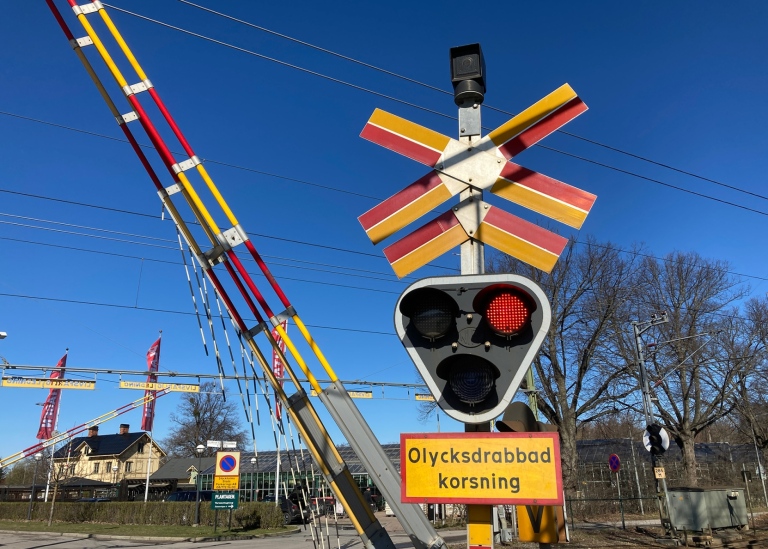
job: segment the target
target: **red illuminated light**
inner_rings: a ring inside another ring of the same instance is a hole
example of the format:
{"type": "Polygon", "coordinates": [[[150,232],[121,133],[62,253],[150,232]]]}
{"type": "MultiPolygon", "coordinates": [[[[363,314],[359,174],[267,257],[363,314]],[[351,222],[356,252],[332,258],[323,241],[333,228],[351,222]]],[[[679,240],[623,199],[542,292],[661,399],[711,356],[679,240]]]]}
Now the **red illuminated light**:
{"type": "Polygon", "coordinates": [[[509,336],[517,334],[526,326],[530,319],[532,310],[527,300],[522,297],[519,293],[511,290],[500,290],[488,299],[485,313],[485,317],[488,323],[493,330],[500,335],[509,336]]]}

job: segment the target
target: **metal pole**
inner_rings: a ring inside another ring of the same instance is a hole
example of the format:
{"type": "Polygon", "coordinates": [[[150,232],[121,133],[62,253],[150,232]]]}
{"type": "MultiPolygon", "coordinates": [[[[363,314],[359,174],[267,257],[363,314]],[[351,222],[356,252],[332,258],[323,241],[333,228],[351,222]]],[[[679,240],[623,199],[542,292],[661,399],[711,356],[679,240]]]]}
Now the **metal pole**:
{"type": "Polygon", "coordinates": [[[747,472],[745,468],[745,464],[742,462],[742,474],[745,485],[746,496],[747,502],[752,520],[752,525],[753,531],[755,528],[755,521],[754,514],[751,501],[751,497],[749,487],[749,481],[747,472]]]}
{"type": "Polygon", "coordinates": [[[148,500],[148,495],[150,480],[151,464],[153,440],[152,435],[152,431],[150,431],[149,438],[149,450],[147,464],[147,471],[145,489],[144,500],[145,504],[148,500]]]}
{"type": "MultiPolygon", "coordinates": [[[[636,346],[636,354],[641,378],[640,381],[642,392],[643,407],[647,426],[652,425],[654,417],[652,410],[652,405],[643,350],[642,345],[641,334],[646,330],[655,324],[653,320],[640,330],[638,322],[633,322],[632,324],[636,346]]],[[[661,501],[658,497],[659,491],[659,480],[654,477],[660,520],[664,524],[664,513],[661,501]]],[[[662,482],[662,484],[667,510],[669,509],[669,501],[666,486],[666,482],[662,482]]],[[[657,457],[653,452],[651,455],[654,470],[657,466],[657,457]]],[[[657,323],[667,322],[665,314],[663,320],[657,323]]]]}
{"type": "Polygon", "coordinates": [[[641,486],[637,469],[637,464],[634,449],[634,445],[631,435],[629,438],[635,478],[638,491],[638,496],[640,507],[641,515],[644,515],[644,511],[641,486]]]}
{"type": "MultiPolygon", "coordinates": [[[[474,541],[479,540],[484,544],[488,543],[488,549],[493,549],[494,543],[494,530],[492,505],[467,505],[467,546],[477,545],[474,541]]],[[[458,108],[459,134],[459,141],[469,146],[480,139],[481,129],[481,105],[473,101],[464,100],[458,108]]],[[[484,274],[484,246],[482,242],[472,239],[460,245],[461,275],[484,274]]],[[[479,202],[482,198],[482,191],[470,188],[460,193],[459,200],[462,201],[470,197],[479,202]]],[[[480,430],[480,426],[467,424],[464,429],[470,431],[480,430]]]]}
{"type": "Polygon", "coordinates": [[[32,482],[32,487],[28,509],[27,516],[27,521],[31,520],[33,502],[35,497],[36,485],[36,479],[38,467],[41,458],[41,454],[35,454],[35,465],[33,477],[32,482]]]}
{"type": "Polygon", "coordinates": [[[195,525],[199,525],[200,521],[200,499],[201,475],[201,464],[202,452],[198,451],[198,469],[196,479],[196,506],[195,521],[195,525]]]}
{"type": "Polygon", "coordinates": [[[759,450],[757,443],[756,434],[753,425],[752,430],[753,440],[755,448],[756,456],[758,467],[758,474],[760,475],[766,506],[768,506],[768,493],[766,493],[766,487],[764,474],[763,469],[761,462],[759,450]]]}
{"type": "Polygon", "coordinates": [[[534,378],[533,365],[531,365],[526,372],[525,381],[528,399],[528,404],[532,411],[535,419],[539,420],[538,406],[537,393],[535,389],[535,382],[534,378]]]}
{"type": "Polygon", "coordinates": [[[617,484],[618,496],[620,508],[622,524],[622,529],[626,530],[624,511],[623,502],[621,494],[620,481],[619,470],[616,473],[616,480],[617,484]]]}

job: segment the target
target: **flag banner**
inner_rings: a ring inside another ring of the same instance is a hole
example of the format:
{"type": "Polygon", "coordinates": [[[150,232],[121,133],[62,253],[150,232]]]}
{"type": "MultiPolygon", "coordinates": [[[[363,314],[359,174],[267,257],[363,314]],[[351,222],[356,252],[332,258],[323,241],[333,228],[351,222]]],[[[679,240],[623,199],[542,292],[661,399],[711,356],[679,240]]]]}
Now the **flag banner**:
{"type": "MultiPolygon", "coordinates": [[[[155,407],[156,399],[152,398],[144,403],[141,427],[142,431],[152,431],[155,412],[155,407]]],[[[161,339],[159,337],[156,342],[152,344],[147,353],[147,368],[149,372],[157,372],[159,368],[160,350],[161,339]]],[[[157,376],[150,374],[147,378],[147,383],[157,383],[157,376]]],[[[151,390],[145,390],[145,397],[155,396],[157,391],[151,390]]]]}
{"type": "MultiPolygon", "coordinates": [[[[52,388],[43,406],[39,429],[36,438],[42,440],[52,438],[54,429],[59,408],[61,389],[52,388]]],[[[58,379],[63,377],[66,365],[67,353],[60,360],[55,368],[51,373],[49,379],[58,379]]]]}
{"type": "MultiPolygon", "coordinates": [[[[284,377],[284,365],[277,351],[273,347],[272,356],[272,366],[275,377],[280,380],[284,377]]],[[[277,345],[284,355],[286,347],[285,343],[275,327],[272,331],[272,335],[275,340],[277,345]]],[[[281,419],[281,402],[275,393],[275,416],[278,421],[281,419]]],[[[287,320],[285,320],[280,324],[287,334],[287,320]]],[[[285,382],[279,381],[281,388],[285,382]]]]}

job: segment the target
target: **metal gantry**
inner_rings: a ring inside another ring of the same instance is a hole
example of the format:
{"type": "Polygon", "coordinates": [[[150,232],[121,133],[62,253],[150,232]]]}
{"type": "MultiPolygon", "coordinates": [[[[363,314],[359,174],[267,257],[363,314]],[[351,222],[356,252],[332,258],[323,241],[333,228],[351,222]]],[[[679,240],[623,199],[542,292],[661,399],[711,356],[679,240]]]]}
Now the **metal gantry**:
{"type": "Polygon", "coordinates": [[[64,432],[54,434],[54,436],[44,440],[34,445],[0,460],[0,468],[5,468],[25,458],[36,454],[49,447],[53,448],[56,444],[71,439],[90,428],[105,422],[125,413],[144,406],[145,404],[169,393],[170,391],[164,389],[157,391],[153,394],[146,395],[132,402],[108,412],[94,419],[72,428],[64,432]]]}

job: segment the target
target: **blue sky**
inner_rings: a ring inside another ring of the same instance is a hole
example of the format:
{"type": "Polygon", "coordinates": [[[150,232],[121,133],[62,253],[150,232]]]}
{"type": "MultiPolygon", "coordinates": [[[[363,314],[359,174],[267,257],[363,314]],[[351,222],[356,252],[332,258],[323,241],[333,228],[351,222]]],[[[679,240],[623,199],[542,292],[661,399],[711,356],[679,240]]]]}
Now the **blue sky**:
{"type": "MultiPolygon", "coordinates": [[[[568,135],[554,134],[515,161],[599,196],[581,232],[557,229],[582,241],[589,235],[625,248],[641,242],[657,257],[678,249],[728,261],[759,297],[768,291],[766,265],[758,237],[767,230],[764,176],[768,171],[766,120],[768,6],[761,2],[740,2],[737,9],[720,3],[508,2],[472,8],[457,2],[352,3],[330,10],[327,4],[311,3],[199,2],[243,20],[448,91],[448,49],[453,46],[480,41],[486,58],[489,85],[482,117],[485,128],[497,126],[518,112],[567,81],[591,109],[564,128],[569,133],[753,193],[747,194],[655,165],[568,135]]],[[[425,167],[358,137],[371,112],[378,107],[454,137],[458,131],[453,97],[173,1],[133,2],[114,0],[115,6],[348,83],[353,87],[195,37],[110,8],[109,13],[219,187],[341,378],[408,383],[419,382],[414,368],[393,332],[393,305],[407,282],[429,275],[457,273],[459,256],[450,253],[399,282],[357,222],[358,216],[424,174],[425,167]]],[[[8,47],[0,51],[0,251],[0,331],[8,332],[0,351],[12,364],[53,366],[68,347],[70,367],[144,370],[146,351],[163,329],[162,371],[216,373],[215,359],[204,354],[172,223],[160,218],[160,204],[152,185],[44,4],[24,1],[0,25],[8,47]]],[[[397,441],[400,432],[437,430],[436,420],[419,424],[412,389],[373,388],[376,399],[357,402],[382,443],[397,441]]],[[[34,444],[45,390],[2,388],[3,433],[0,455],[5,456],[34,444]]],[[[117,376],[98,375],[96,391],[65,391],[58,425],[63,431],[141,396],[139,392],[117,389],[117,376]]],[[[156,437],[165,437],[176,395],[157,401],[156,437]]],[[[119,422],[140,426],[138,410],[102,426],[102,432],[117,432],[119,422]]],[[[273,446],[263,401],[258,447],[273,446]]],[[[84,34],[62,0],[57,2],[77,37],[84,34]]],[[[503,208],[533,221],[546,221],[505,202],[503,208]]],[[[462,428],[440,414],[442,431],[462,428]]],[[[328,427],[335,442],[343,440],[334,426],[328,427]]],[[[224,350],[225,370],[233,370],[224,350]]],[[[140,143],[149,142],[135,126],[140,143]]]]}

